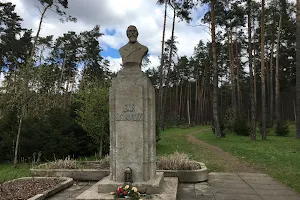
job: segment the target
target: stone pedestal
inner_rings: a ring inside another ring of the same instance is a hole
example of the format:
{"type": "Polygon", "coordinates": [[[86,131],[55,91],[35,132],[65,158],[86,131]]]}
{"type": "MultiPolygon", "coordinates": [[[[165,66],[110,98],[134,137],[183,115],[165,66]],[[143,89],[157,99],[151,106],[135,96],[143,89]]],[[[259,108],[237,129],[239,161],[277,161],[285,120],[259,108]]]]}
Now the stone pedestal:
{"type": "Polygon", "coordinates": [[[148,181],[155,178],[156,166],[156,144],[155,121],[155,91],[150,80],[141,70],[136,67],[127,67],[120,71],[117,77],[112,80],[112,85],[110,89],[110,177],[112,181],[120,182],[124,182],[124,171],[128,166],[132,171],[132,176],[133,182],[141,182],[148,181]]]}

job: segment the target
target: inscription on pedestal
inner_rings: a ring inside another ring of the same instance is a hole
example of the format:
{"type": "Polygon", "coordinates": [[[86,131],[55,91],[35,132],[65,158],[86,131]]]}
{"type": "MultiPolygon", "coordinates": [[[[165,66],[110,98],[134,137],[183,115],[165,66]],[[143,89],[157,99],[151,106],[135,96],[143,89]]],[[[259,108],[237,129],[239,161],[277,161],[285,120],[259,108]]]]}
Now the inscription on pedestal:
{"type": "Polygon", "coordinates": [[[135,110],[135,105],[133,104],[127,104],[125,105],[124,106],[123,113],[116,113],[116,115],[115,120],[118,121],[143,121],[143,113],[136,113],[135,110]]]}

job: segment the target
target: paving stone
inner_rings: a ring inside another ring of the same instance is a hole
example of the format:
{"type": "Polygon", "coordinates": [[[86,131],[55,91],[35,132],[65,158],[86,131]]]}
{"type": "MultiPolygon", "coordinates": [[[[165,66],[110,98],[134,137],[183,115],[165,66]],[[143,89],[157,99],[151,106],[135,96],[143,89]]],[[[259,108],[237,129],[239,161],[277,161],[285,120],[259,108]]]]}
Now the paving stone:
{"type": "Polygon", "coordinates": [[[271,189],[275,190],[279,189],[280,190],[289,190],[289,188],[288,187],[284,185],[279,183],[275,184],[255,184],[251,183],[253,184],[249,184],[250,187],[256,190],[256,189],[261,190],[273,190],[271,189]]]}
{"type": "Polygon", "coordinates": [[[210,173],[208,174],[208,178],[209,180],[218,179],[233,180],[237,180],[241,179],[237,174],[233,173],[210,173]]]}
{"type": "Polygon", "coordinates": [[[213,196],[213,194],[211,186],[210,187],[207,183],[205,184],[195,184],[195,193],[196,197],[211,196],[213,196]]]}
{"type": "Polygon", "coordinates": [[[231,184],[224,182],[215,182],[211,183],[211,186],[218,188],[240,188],[251,189],[251,187],[245,183],[239,183],[241,184],[233,183],[229,183],[231,184]]]}
{"type": "MultiPolygon", "coordinates": [[[[177,196],[177,200],[300,200],[300,196],[291,189],[268,176],[264,174],[244,173],[240,173],[236,174],[232,173],[211,173],[209,181],[195,184],[179,184],[177,196]]],[[[77,196],[92,186],[95,182],[79,182],[50,198],[47,200],[76,200],[77,196]]],[[[163,200],[168,200],[168,195],[165,196],[161,196],[163,200]]]]}
{"type": "Polygon", "coordinates": [[[266,196],[262,196],[263,200],[300,200],[300,197],[298,196],[278,196],[268,195],[266,196]]]}
{"type": "Polygon", "coordinates": [[[214,179],[210,180],[209,178],[208,182],[211,186],[212,185],[215,183],[221,183],[230,184],[228,185],[233,184],[246,184],[245,181],[244,181],[241,179],[230,180],[228,179],[214,179]]]}
{"type": "Polygon", "coordinates": [[[238,194],[215,194],[214,197],[215,195],[215,200],[262,200],[262,198],[256,195],[238,194]]]}
{"type": "Polygon", "coordinates": [[[254,195],[258,194],[253,190],[251,189],[237,188],[212,188],[213,194],[219,194],[217,193],[226,194],[249,194],[254,195]]]}
{"type": "Polygon", "coordinates": [[[275,189],[277,190],[271,189],[273,190],[264,190],[256,189],[255,191],[260,195],[265,195],[280,196],[295,196],[298,194],[294,192],[295,191],[289,190],[281,190],[275,189]]]}
{"type": "Polygon", "coordinates": [[[263,178],[261,179],[254,179],[244,180],[246,183],[251,184],[262,184],[266,185],[270,184],[268,185],[274,185],[279,183],[275,180],[263,179],[263,178]]]}
{"type": "Polygon", "coordinates": [[[252,177],[250,176],[255,177],[270,177],[266,174],[256,173],[238,173],[236,174],[242,177],[246,176],[247,177],[252,177]]]}

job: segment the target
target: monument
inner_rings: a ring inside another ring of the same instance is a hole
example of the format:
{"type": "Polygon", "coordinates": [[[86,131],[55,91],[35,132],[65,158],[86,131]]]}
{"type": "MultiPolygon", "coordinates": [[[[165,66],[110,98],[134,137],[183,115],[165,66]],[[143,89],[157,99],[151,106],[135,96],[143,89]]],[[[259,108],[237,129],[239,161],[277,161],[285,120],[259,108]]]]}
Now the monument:
{"type": "Polygon", "coordinates": [[[155,91],[150,80],[141,70],[142,59],[148,53],[148,48],[137,41],[138,31],[135,26],[130,25],[126,31],[129,41],[126,45],[120,48],[119,52],[122,58],[123,68],[118,74],[117,78],[112,80],[112,85],[110,89],[110,166],[111,180],[118,182],[124,182],[124,172],[126,168],[132,169],[132,178],[133,182],[142,182],[154,179],[156,175],[156,146],[155,123],[155,91]]]}
{"type": "Polygon", "coordinates": [[[174,186],[177,192],[178,178],[164,178],[164,172],[156,172],[156,154],[155,97],[155,91],[150,80],[141,70],[142,59],[148,53],[148,48],[137,41],[138,35],[138,31],[135,26],[130,25],[126,32],[129,42],[118,50],[122,58],[123,68],[118,72],[117,77],[113,78],[109,93],[109,102],[110,114],[109,118],[110,124],[110,175],[104,178],[84,193],[77,197],[78,200],[95,199],[114,199],[109,193],[115,192],[117,188],[125,183],[129,183],[138,188],[139,191],[154,194],[160,199],[159,195],[168,196],[167,200],[171,195],[164,192],[168,190],[170,194],[174,194],[174,186]]]}

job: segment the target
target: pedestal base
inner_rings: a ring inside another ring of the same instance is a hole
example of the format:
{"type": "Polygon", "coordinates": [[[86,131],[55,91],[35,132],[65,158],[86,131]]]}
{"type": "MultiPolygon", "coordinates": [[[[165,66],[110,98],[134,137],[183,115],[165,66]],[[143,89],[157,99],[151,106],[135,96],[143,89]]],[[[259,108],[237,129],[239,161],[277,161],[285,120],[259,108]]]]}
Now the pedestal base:
{"type": "MultiPolygon", "coordinates": [[[[177,195],[178,183],[178,178],[176,177],[168,177],[163,179],[165,180],[163,182],[162,180],[162,185],[160,191],[160,193],[156,194],[151,194],[151,200],[176,200],[177,195]]],[[[76,198],[76,200],[114,200],[114,196],[107,192],[103,193],[98,193],[98,189],[100,185],[101,180],[94,185],[92,187],[85,191],[76,198]]],[[[116,192],[116,187],[115,190],[116,192]]]]}
{"type": "MultiPolygon", "coordinates": [[[[164,173],[162,172],[157,172],[155,178],[149,181],[145,182],[134,182],[132,185],[135,187],[137,187],[138,191],[152,194],[159,193],[164,179],[164,173]]],[[[124,183],[112,181],[109,175],[98,182],[98,192],[100,193],[115,192],[119,186],[123,186],[124,183]]]]}

